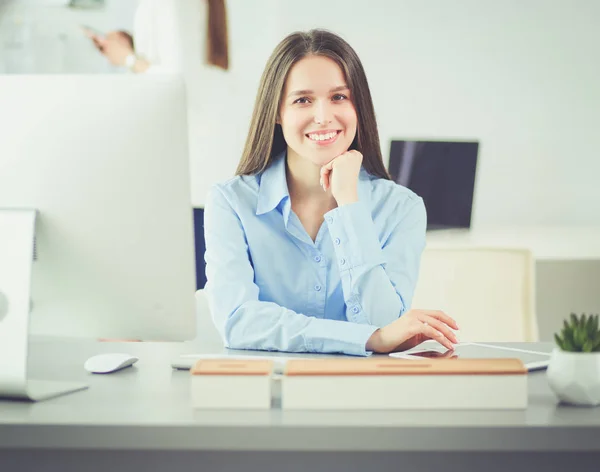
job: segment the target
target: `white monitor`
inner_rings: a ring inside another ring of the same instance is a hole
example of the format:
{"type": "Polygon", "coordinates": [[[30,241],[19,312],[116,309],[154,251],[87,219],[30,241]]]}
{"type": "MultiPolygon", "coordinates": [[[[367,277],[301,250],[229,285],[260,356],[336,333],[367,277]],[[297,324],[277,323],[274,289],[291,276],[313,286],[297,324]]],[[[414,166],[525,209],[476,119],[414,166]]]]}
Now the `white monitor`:
{"type": "Polygon", "coordinates": [[[190,191],[185,89],[181,78],[176,76],[81,75],[77,76],[15,76],[0,76],[0,396],[3,390],[2,373],[15,368],[14,358],[27,352],[27,334],[172,341],[195,338],[195,265],[193,235],[193,213],[190,191]],[[33,248],[32,215],[35,215],[35,255],[31,255],[33,248]],[[25,332],[25,339],[15,339],[25,332]]]}

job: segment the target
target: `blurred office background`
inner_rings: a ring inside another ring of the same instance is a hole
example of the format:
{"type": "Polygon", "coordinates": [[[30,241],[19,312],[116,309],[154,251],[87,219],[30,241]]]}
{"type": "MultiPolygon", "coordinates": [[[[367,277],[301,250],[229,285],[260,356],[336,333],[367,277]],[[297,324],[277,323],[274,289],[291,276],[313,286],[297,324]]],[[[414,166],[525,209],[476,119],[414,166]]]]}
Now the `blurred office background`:
{"type": "MultiPolygon", "coordinates": [[[[289,32],[322,26],[343,36],[356,49],[366,69],[376,109],[384,158],[389,159],[392,141],[477,142],[477,167],[469,226],[474,230],[481,228],[538,228],[536,238],[544,237],[544,228],[576,229],[579,235],[600,228],[600,163],[595,134],[600,118],[600,27],[600,2],[596,0],[377,0],[348,2],[344,0],[227,0],[230,56],[229,72],[204,65],[201,59],[206,0],[177,0],[183,22],[179,33],[187,46],[184,72],[189,94],[189,138],[193,205],[198,209],[196,222],[201,227],[203,202],[210,184],[232,177],[243,146],[262,69],[273,48],[289,32]]],[[[0,0],[0,73],[125,73],[109,65],[80,31],[81,23],[102,31],[122,29],[131,31],[137,0],[0,0]]],[[[536,295],[538,319],[551,308],[555,319],[568,310],[600,312],[600,301],[589,294],[600,291],[599,244],[587,254],[566,257],[582,264],[564,268],[565,258],[543,259],[537,265],[536,295]],[[573,295],[548,303],[548,296],[565,290],[573,295]],[[543,265],[552,262],[551,270],[543,265]]],[[[541,338],[549,339],[555,321],[540,327],[541,338]]],[[[199,287],[203,286],[203,270],[199,262],[199,287]]]]}

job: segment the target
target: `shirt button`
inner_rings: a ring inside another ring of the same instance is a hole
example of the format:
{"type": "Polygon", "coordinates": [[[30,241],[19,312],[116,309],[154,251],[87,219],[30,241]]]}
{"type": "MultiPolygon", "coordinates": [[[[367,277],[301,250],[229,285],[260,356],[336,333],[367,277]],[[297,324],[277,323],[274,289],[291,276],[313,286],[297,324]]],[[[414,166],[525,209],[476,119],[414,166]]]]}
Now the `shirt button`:
{"type": "Polygon", "coordinates": [[[361,310],[356,306],[352,308],[353,313],[356,314],[361,310]]]}
{"type": "Polygon", "coordinates": [[[320,291],[322,287],[318,284],[317,283],[314,287],[315,291],[320,291]]]}
{"type": "Polygon", "coordinates": [[[346,261],[344,258],[341,258],[340,260],[340,264],[343,265],[345,265],[346,261]]]}
{"type": "Polygon", "coordinates": [[[318,263],[319,262],[321,261],[321,256],[315,256],[314,259],[314,261],[318,263]]]}
{"type": "Polygon", "coordinates": [[[328,223],[332,223],[333,222],[333,218],[331,216],[327,216],[326,218],[328,222],[328,223]]]}
{"type": "Polygon", "coordinates": [[[339,245],[340,243],[341,242],[339,238],[335,238],[334,242],[335,242],[336,245],[339,245]]]}

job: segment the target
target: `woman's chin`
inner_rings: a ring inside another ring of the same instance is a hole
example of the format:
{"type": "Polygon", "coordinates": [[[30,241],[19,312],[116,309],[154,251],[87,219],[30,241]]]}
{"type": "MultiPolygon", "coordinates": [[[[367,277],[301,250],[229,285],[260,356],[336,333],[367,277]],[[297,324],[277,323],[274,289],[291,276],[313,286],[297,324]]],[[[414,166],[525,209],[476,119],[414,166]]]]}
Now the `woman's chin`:
{"type": "Polygon", "coordinates": [[[314,150],[307,155],[308,157],[315,165],[322,166],[327,164],[336,157],[343,153],[342,151],[332,149],[330,150],[324,150],[315,152],[314,150]]]}
{"type": "Polygon", "coordinates": [[[321,167],[327,164],[340,155],[344,153],[348,148],[343,146],[338,146],[332,147],[328,149],[324,148],[320,149],[316,149],[311,146],[309,147],[303,148],[301,152],[296,154],[311,162],[315,165],[321,167]]]}
{"type": "Polygon", "coordinates": [[[321,167],[327,164],[337,156],[334,155],[330,156],[326,156],[320,155],[322,156],[316,156],[310,159],[317,166],[321,167]]]}

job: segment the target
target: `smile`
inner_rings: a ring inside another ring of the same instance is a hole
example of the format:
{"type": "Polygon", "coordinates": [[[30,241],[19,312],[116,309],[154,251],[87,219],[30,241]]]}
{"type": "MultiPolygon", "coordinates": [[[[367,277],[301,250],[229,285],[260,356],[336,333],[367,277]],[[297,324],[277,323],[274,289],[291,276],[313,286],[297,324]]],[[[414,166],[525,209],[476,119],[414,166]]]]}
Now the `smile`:
{"type": "Polygon", "coordinates": [[[321,145],[325,145],[330,144],[336,141],[337,137],[341,132],[340,130],[326,130],[325,132],[311,133],[304,135],[309,139],[317,144],[321,145]]]}

